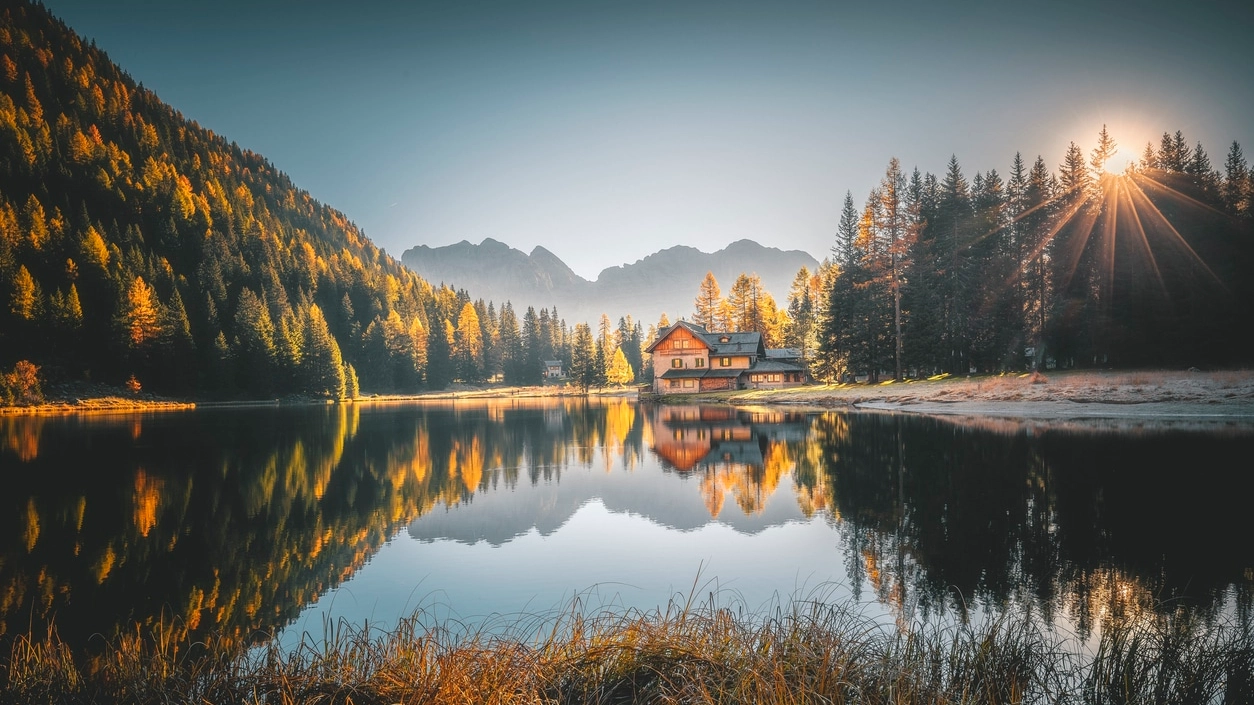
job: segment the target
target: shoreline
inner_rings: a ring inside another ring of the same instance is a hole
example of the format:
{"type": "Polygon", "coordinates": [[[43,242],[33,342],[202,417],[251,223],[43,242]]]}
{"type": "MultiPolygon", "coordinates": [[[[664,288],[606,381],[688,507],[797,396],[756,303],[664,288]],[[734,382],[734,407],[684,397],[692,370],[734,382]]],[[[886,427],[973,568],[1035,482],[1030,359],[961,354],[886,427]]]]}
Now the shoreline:
{"type": "MultiPolygon", "coordinates": [[[[824,410],[840,409],[955,417],[1007,418],[1037,421],[1074,421],[1108,419],[1254,422],[1254,369],[1213,372],[1156,370],[1152,371],[1068,371],[1044,375],[1012,374],[959,378],[947,376],[899,382],[835,384],[652,397],[652,404],[722,404],[824,410]]],[[[368,405],[436,401],[563,398],[638,398],[637,387],[583,391],[567,386],[498,387],[459,386],[450,389],[416,394],[365,396],[343,402],[303,397],[255,400],[203,401],[131,396],[114,390],[95,388],[99,396],[78,395],[74,390],[63,391],[52,400],[39,405],[0,407],[0,416],[58,416],[76,414],[127,413],[269,406],[325,405],[347,403],[368,405]]]]}
{"type": "Polygon", "coordinates": [[[928,379],[896,382],[819,385],[767,390],[742,390],[659,399],[660,403],[719,403],[740,406],[787,406],[793,408],[839,409],[946,416],[966,416],[1048,421],[1112,419],[1230,421],[1254,423],[1254,370],[1237,370],[1214,372],[1152,370],[1148,371],[1067,371],[1045,375],[1013,374],[958,378],[944,376],[928,379]]]}

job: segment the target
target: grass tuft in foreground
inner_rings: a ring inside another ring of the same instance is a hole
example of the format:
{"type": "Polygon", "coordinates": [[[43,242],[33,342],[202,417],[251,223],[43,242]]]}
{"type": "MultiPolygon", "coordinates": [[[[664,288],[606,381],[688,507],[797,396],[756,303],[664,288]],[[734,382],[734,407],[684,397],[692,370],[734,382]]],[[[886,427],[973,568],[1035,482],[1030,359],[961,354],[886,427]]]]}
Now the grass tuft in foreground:
{"type": "Polygon", "coordinates": [[[747,617],[725,608],[674,606],[666,612],[582,614],[577,608],[552,620],[520,621],[505,633],[422,626],[416,616],[385,632],[342,624],[329,625],[322,639],[307,638],[297,649],[227,647],[216,643],[174,644],[133,634],[112,641],[90,669],[78,664],[55,633],[16,639],[2,671],[4,703],[771,703],[929,703],[1246,703],[1254,699],[1254,650],[1248,630],[1175,619],[1106,630],[1094,654],[1083,656],[1067,649],[1058,637],[1031,621],[1002,619],[983,624],[945,627],[923,626],[904,632],[842,607],[814,602],[798,602],[767,615],[747,617]]]}

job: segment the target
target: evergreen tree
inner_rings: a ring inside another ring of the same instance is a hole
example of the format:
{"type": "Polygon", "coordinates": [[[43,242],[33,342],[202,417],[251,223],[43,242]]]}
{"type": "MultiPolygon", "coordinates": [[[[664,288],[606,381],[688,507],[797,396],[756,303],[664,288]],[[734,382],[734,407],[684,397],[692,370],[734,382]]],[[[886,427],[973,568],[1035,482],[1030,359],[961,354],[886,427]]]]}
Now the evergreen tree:
{"type": "Polygon", "coordinates": [[[305,329],[308,333],[308,341],[307,352],[303,359],[306,382],[304,387],[316,395],[338,400],[348,396],[346,372],[339,345],[331,334],[322,310],[316,303],[308,308],[305,329]]]}
{"type": "Polygon", "coordinates": [[[1106,126],[1104,123],[1098,137],[1098,143],[1092,152],[1090,161],[1095,177],[1098,178],[1105,173],[1105,168],[1107,163],[1117,151],[1117,145],[1113,139],[1109,134],[1106,126]]]}
{"type": "Polygon", "coordinates": [[[607,384],[608,376],[608,363],[606,359],[605,349],[598,344],[595,348],[592,375],[590,381],[591,385],[601,389],[607,384]]]}
{"type": "Polygon", "coordinates": [[[235,339],[231,356],[235,361],[239,388],[262,395],[268,394],[273,388],[275,363],[274,326],[267,309],[251,289],[245,288],[239,293],[233,327],[235,339]]]}
{"type": "Polygon", "coordinates": [[[511,303],[507,300],[501,307],[500,316],[499,335],[501,355],[501,366],[506,384],[519,385],[524,383],[523,372],[526,363],[523,344],[523,340],[517,319],[511,303]]]}
{"type": "Polygon", "coordinates": [[[913,232],[908,228],[905,198],[906,181],[900,169],[899,161],[895,157],[890,160],[888,168],[879,188],[880,204],[879,212],[881,220],[876,226],[885,239],[885,249],[887,284],[890,289],[893,307],[893,322],[895,381],[903,380],[903,343],[901,281],[906,264],[905,259],[912,246],[910,236],[913,232]]]}
{"type": "Polygon", "coordinates": [[[814,318],[814,305],[811,286],[812,275],[804,265],[794,277],[788,297],[788,310],[789,325],[785,337],[785,344],[790,347],[800,348],[803,359],[808,359],[810,341],[815,323],[814,318]]]}
{"type": "Polygon", "coordinates": [[[587,324],[580,323],[576,325],[573,338],[570,371],[570,376],[586,393],[590,387],[595,386],[598,375],[593,341],[590,329],[587,324]]]}
{"type": "Polygon", "coordinates": [[[1147,142],[1140,162],[1140,168],[1144,170],[1151,170],[1159,168],[1158,158],[1154,150],[1152,142],[1147,142]]]}
{"type": "Polygon", "coordinates": [[[722,301],[722,295],[716,279],[711,271],[708,271],[700,285],[697,297],[694,304],[695,308],[694,322],[702,326],[709,331],[719,330],[718,326],[719,308],[722,301]]]}
{"type": "Polygon", "coordinates": [[[529,306],[524,316],[522,335],[525,346],[523,362],[519,378],[521,383],[530,385],[539,384],[542,378],[544,360],[553,358],[541,357],[547,351],[543,349],[545,345],[538,317],[534,307],[529,306]]]}
{"type": "Polygon", "coordinates": [[[1237,141],[1233,141],[1225,161],[1225,176],[1223,184],[1223,201],[1229,212],[1238,215],[1247,215],[1250,211],[1250,194],[1248,190],[1249,178],[1249,170],[1241,146],[1237,141]]]}
{"type": "MultiPolygon", "coordinates": [[[[1059,172],[1060,181],[1065,193],[1070,196],[1081,197],[1088,197],[1092,180],[1080,148],[1074,141],[1070,143],[1059,172]]],[[[1095,150],[1093,159],[1094,169],[1094,178],[1100,178],[1104,166],[1098,166],[1097,151],[1095,150]]],[[[1100,163],[1104,165],[1104,160],[1100,163]]]]}
{"type": "Polygon", "coordinates": [[[427,387],[434,390],[444,389],[452,382],[454,373],[453,364],[450,355],[452,342],[448,330],[451,324],[446,320],[433,321],[428,330],[428,359],[426,381],[427,387]]]}

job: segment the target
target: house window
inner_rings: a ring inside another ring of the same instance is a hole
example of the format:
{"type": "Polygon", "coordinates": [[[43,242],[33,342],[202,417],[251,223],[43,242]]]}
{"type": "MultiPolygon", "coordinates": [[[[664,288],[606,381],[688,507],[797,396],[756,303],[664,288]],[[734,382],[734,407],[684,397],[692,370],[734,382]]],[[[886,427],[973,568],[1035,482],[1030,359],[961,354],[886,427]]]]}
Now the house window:
{"type": "Polygon", "coordinates": [[[771,381],[775,382],[779,382],[782,378],[782,374],[774,374],[772,375],[771,376],[771,381]]]}
{"type": "Polygon", "coordinates": [[[671,368],[683,368],[683,360],[680,358],[676,358],[671,360],[671,368]]]}
{"type": "Polygon", "coordinates": [[[680,386],[680,382],[681,381],[672,379],[673,380],[669,380],[669,386],[672,388],[677,388],[680,386]]]}
{"type": "Polygon", "coordinates": [[[729,367],[731,364],[731,357],[720,357],[720,367],[729,367]]]}
{"type": "Polygon", "coordinates": [[[705,366],[705,362],[704,358],[695,358],[695,367],[699,368],[703,368],[705,366]]]}
{"type": "Polygon", "coordinates": [[[676,341],[676,347],[681,348],[687,348],[689,341],[685,339],[676,341]]]}
{"type": "Polygon", "coordinates": [[[687,380],[683,380],[683,386],[686,388],[691,388],[695,385],[694,384],[693,380],[689,379],[685,379],[687,380]]]}

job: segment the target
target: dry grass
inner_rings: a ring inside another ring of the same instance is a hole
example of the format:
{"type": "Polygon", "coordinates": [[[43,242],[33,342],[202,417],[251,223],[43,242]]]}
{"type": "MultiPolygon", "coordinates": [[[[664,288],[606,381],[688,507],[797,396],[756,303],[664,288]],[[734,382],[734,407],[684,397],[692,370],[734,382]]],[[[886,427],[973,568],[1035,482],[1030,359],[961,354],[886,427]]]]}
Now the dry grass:
{"type": "Polygon", "coordinates": [[[672,403],[709,402],[739,404],[783,404],[819,407],[851,407],[866,403],[977,402],[1051,402],[1064,401],[1129,405],[1145,403],[1174,403],[1216,406],[1207,410],[1212,413],[1232,409],[1247,415],[1254,407],[1254,371],[1242,370],[1211,372],[1161,370],[1125,372],[1099,371],[1050,371],[1046,374],[1032,373],[953,377],[946,375],[891,384],[851,384],[817,385],[775,390],[754,390],[665,397],[661,401],[672,403]]]}
{"type": "Polygon", "coordinates": [[[1195,623],[1109,630],[1095,656],[1084,658],[1062,647],[1057,637],[1031,621],[1000,620],[972,626],[920,627],[906,633],[847,609],[818,602],[800,602],[751,618],[726,608],[673,605],[668,611],[583,614],[576,608],[551,620],[519,621],[512,629],[475,631],[449,626],[425,629],[418,618],[403,621],[390,632],[330,624],[321,639],[309,639],[287,652],[274,645],[247,650],[206,643],[177,645],[132,634],[112,642],[91,672],[78,665],[54,633],[15,640],[5,669],[0,701],[8,703],[773,703],[863,703],[867,704],[1209,702],[1254,688],[1254,655],[1249,634],[1236,628],[1207,628],[1195,623]]]}

